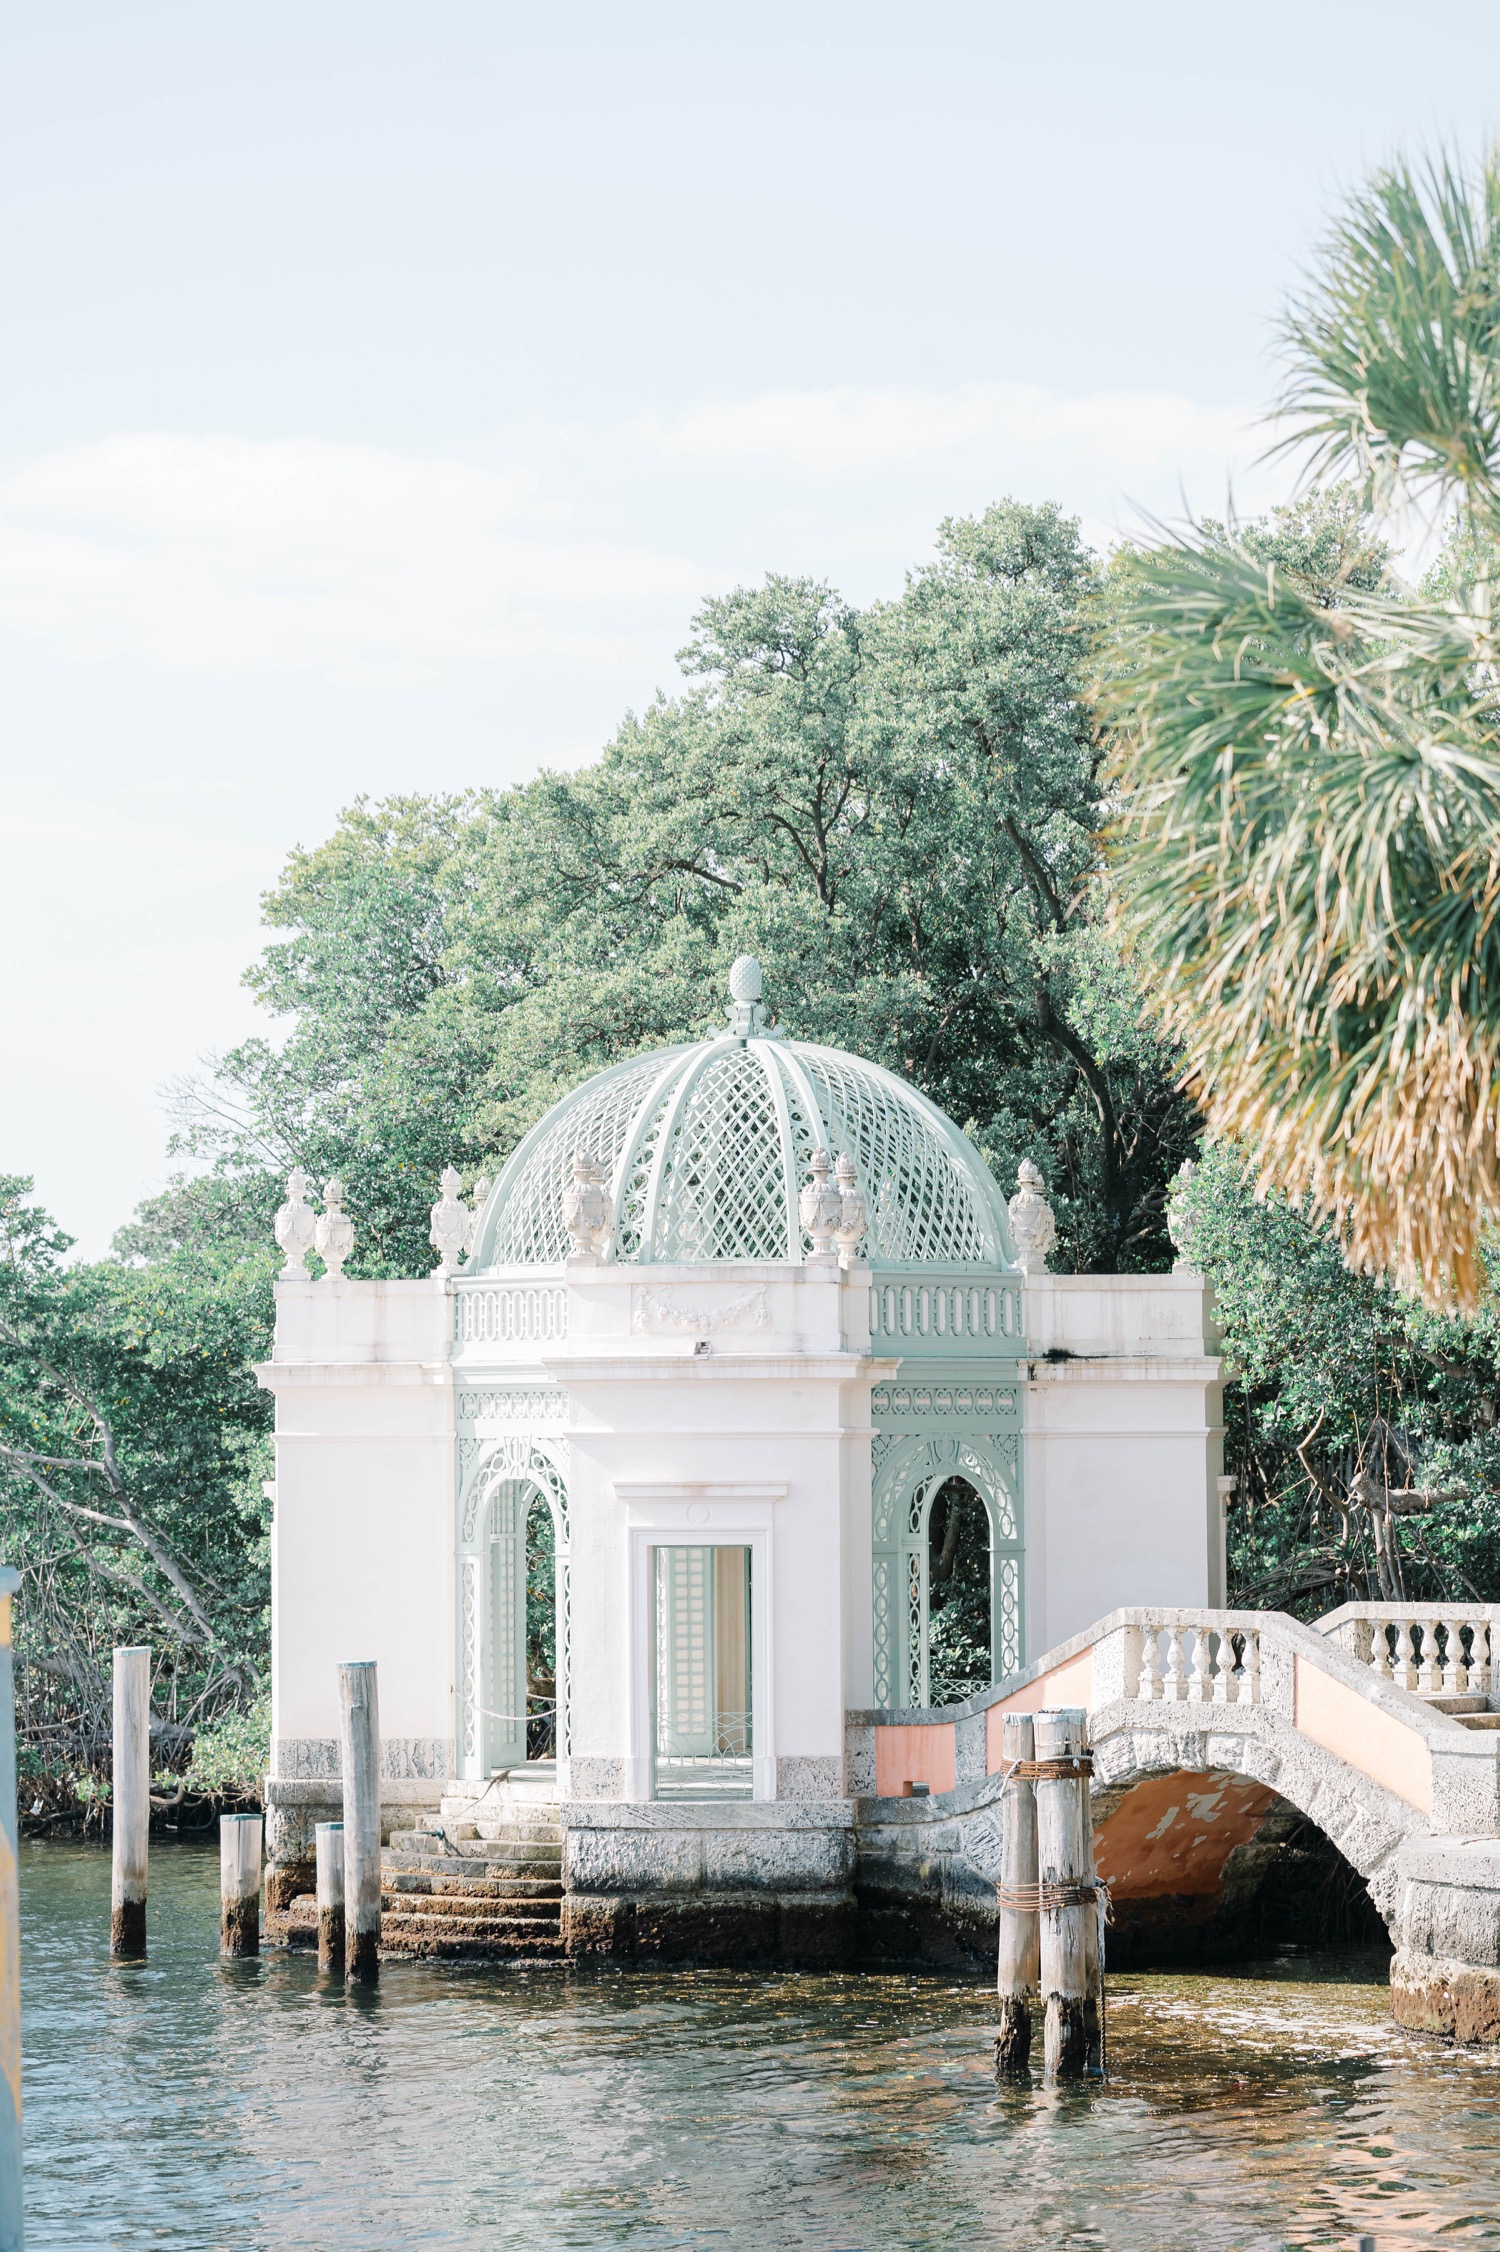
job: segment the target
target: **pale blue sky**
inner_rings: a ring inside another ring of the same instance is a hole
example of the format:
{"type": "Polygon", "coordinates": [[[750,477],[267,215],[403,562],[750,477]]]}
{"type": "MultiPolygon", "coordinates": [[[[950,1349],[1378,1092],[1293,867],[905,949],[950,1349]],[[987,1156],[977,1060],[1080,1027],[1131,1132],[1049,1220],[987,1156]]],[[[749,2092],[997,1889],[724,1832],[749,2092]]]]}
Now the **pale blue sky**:
{"type": "Polygon", "coordinates": [[[1500,10],[1477,5],[1331,7],[847,5],[619,6],[152,6],[10,10],[0,54],[0,678],[4,682],[0,855],[0,1170],[26,1170],[91,1252],[164,1175],[163,1084],[254,1022],[237,978],[256,949],[256,900],[292,843],[317,841],[352,795],[501,782],[592,754],[623,710],[666,684],[697,595],[772,568],[821,573],[859,600],[895,591],[942,517],[1003,495],[1060,500],[1101,540],[1148,510],[1272,498],[1249,421],[1270,390],[1269,324],[1341,187],[1396,145],[1449,134],[1471,145],[1500,122],[1500,10]]]}

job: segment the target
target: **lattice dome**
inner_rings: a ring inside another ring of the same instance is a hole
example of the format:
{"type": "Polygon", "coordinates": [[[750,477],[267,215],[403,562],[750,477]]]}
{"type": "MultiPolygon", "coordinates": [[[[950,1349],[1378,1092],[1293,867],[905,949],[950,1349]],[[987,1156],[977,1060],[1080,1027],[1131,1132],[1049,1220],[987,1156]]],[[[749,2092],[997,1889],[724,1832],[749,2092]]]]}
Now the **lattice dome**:
{"type": "Polygon", "coordinates": [[[636,1263],[802,1260],[809,1246],[797,1215],[814,1148],[851,1155],[869,1208],[864,1256],[876,1267],[1012,1265],[1005,1203],[978,1151],[934,1104],[897,1075],[846,1053],[780,1038],[765,1031],[759,964],[743,956],[731,973],[730,1026],[719,1036],[649,1054],[604,1070],[562,1099],[526,1137],[499,1176],[481,1217],[467,1271],[562,1263],[570,1251],[561,1202],[578,1156],[595,1157],[608,1181],[616,1220],[610,1258],[636,1263]]]}

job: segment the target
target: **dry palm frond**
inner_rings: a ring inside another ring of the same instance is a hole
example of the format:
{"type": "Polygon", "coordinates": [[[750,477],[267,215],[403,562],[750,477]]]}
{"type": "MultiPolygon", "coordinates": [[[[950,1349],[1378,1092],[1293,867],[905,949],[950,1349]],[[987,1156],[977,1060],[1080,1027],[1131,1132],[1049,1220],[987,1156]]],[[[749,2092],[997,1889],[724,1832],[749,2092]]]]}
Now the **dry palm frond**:
{"type": "MultiPolygon", "coordinates": [[[[1117,732],[1115,870],[1121,928],[1148,969],[1212,1126],[1253,1150],[1259,1176],[1337,1218],[1354,1263],[1387,1272],[1434,1303],[1471,1303],[1480,1284],[1478,1236],[1500,1207],[1500,750],[1490,584],[1447,606],[1346,592],[1334,609],[1227,537],[1189,539],[1133,559],[1104,698],[1117,732]]],[[[1358,470],[1374,503],[1421,487],[1461,506],[1488,544],[1500,536],[1500,154],[1470,179],[1450,162],[1389,169],[1353,202],[1326,248],[1320,277],[1285,325],[1292,369],[1280,410],[1325,475],[1358,470]]]]}
{"type": "Polygon", "coordinates": [[[1389,1271],[1433,1300],[1471,1300],[1478,1283],[1477,1239],[1487,1214],[1500,1208],[1500,735],[1476,679],[1493,659],[1489,613],[1355,597],[1332,613],[1285,575],[1223,544],[1166,547],[1138,560],[1111,704],[1122,731],[1114,876],[1124,935],[1150,966],[1160,1006],[1214,1127],[1257,1152],[1260,1177],[1338,1217],[1356,1263],[1389,1271]]]}

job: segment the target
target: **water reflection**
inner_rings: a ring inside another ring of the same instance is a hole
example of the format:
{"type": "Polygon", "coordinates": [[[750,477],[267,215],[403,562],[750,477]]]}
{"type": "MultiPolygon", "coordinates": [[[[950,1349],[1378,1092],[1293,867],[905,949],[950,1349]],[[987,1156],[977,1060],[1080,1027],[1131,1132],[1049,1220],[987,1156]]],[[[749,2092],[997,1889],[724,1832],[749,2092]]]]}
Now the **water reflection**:
{"type": "Polygon", "coordinates": [[[392,1964],[377,1994],[346,1994],[303,1957],[219,1965],[215,1857],[186,1845],[152,1853],[152,1957],[141,1967],[108,1963],[108,1860],[93,1848],[30,1846],[22,1862],[29,2246],[386,2250],[724,2247],[729,2252],[886,2252],[977,2244],[1045,2252],[1279,2252],[1286,2246],[1348,2246],[1372,2232],[1382,2252],[1443,2245],[1500,2246],[1496,2059],[1442,2048],[1393,2028],[1377,1964],[1264,1966],[1254,1977],[1123,1977],[1112,1982],[1112,2077],[1106,2088],[1057,2094],[995,2086],[987,1993],[970,1985],[900,1977],[473,1970],[392,1964]]]}

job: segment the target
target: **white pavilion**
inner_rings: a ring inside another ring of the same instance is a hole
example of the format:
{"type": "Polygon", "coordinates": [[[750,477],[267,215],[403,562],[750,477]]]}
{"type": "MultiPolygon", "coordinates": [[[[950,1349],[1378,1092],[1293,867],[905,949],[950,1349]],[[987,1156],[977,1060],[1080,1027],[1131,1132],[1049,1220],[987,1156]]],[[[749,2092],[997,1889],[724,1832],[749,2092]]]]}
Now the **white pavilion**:
{"type": "Polygon", "coordinates": [[[1117,1605],[1223,1603],[1220,1382],[1208,1290],[1197,1274],[1058,1276],[1046,1271],[1052,1220],[1032,1167],[1008,1205],[972,1141],[915,1088],[880,1066],[767,1029],[758,964],[740,959],[721,1032],[605,1069],[564,1098],[522,1141],[476,1213],[457,1201],[455,1175],[433,1217],[440,1269],[419,1282],[344,1279],[349,1231],[333,1184],[317,1239],[328,1269],[315,1281],[303,1264],[314,1221],[295,1186],[277,1229],[288,1254],[265,1383],[275,1395],[271,1857],[304,1859],[321,1780],[338,1774],[336,1660],[376,1658],[387,1788],[396,1811],[533,1766],[604,1862],[611,1839],[744,1800],[748,1837],[845,1824],[860,1781],[846,1770],[846,1723],[871,1709],[927,1708],[934,1697],[931,1512],[960,1495],[987,1548],[989,1679],[999,1681],[1117,1605]],[[527,1584],[551,1574],[551,1678],[528,1655],[527,1584]]]}

